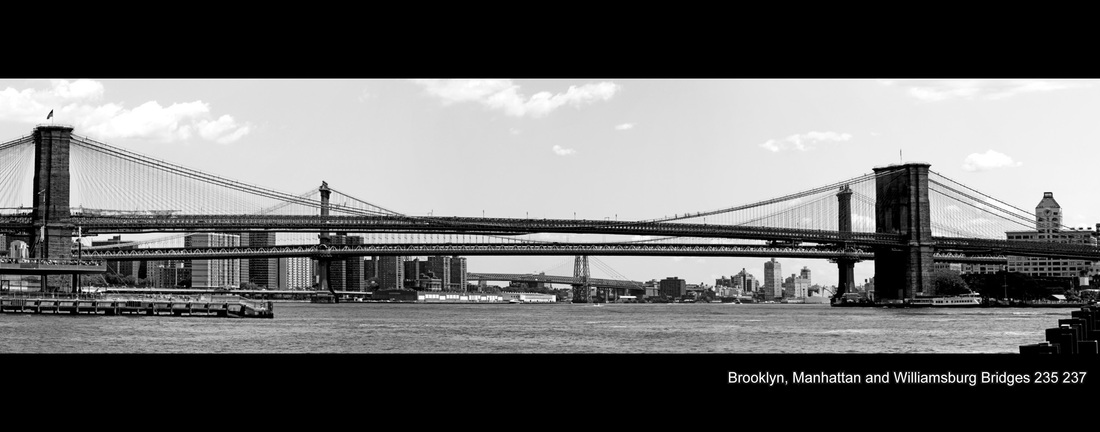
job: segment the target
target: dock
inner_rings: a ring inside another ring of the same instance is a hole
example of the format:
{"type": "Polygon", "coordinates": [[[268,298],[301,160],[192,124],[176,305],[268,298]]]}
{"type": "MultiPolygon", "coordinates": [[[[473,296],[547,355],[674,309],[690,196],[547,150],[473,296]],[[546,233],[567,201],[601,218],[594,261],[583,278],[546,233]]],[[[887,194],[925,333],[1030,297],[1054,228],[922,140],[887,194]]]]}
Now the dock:
{"type": "Polygon", "coordinates": [[[48,296],[2,296],[0,300],[0,313],[111,315],[178,316],[199,317],[256,318],[273,318],[273,303],[252,301],[238,298],[205,299],[201,300],[185,299],[115,298],[72,298],[48,296]]]}

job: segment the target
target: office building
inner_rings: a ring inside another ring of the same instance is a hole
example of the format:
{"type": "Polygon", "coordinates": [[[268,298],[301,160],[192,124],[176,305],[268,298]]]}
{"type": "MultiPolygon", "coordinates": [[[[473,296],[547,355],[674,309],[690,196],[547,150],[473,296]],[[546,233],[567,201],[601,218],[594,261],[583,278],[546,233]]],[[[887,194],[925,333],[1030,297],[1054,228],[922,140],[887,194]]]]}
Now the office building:
{"type": "Polygon", "coordinates": [[[781,264],[773,258],[769,261],[765,262],[765,272],[763,289],[766,297],[781,298],[783,295],[783,281],[781,268],[781,264]]]}
{"type": "MultiPolygon", "coordinates": [[[[1045,192],[1042,199],[1035,209],[1036,231],[1010,231],[1005,233],[1008,240],[1090,245],[1096,247],[1098,232],[1091,229],[1068,229],[1062,225],[1064,214],[1059,204],[1055,201],[1051,192],[1045,192]]],[[[1008,256],[1007,271],[1023,273],[1035,277],[1077,278],[1083,275],[1088,276],[1095,275],[1100,269],[1096,262],[1083,260],[1060,258],[1030,257],[1008,256]]],[[[1100,230],[1099,223],[1096,230],[1100,230]]]]}

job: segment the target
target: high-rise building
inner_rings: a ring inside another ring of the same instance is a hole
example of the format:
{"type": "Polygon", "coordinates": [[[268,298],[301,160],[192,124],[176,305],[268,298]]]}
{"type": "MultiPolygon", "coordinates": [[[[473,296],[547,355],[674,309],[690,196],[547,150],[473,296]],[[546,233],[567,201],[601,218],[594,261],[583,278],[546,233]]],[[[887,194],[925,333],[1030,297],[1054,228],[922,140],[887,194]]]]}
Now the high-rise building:
{"type": "Polygon", "coordinates": [[[451,258],[446,256],[432,256],[427,258],[427,267],[441,282],[441,290],[453,291],[453,287],[451,285],[451,278],[452,274],[451,267],[451,258]]]}
{"type": "Polygon", "coordinates": [[[741,269],[743,270],[734,276],[732,281],[734,289],[742,295],[751,295],[751,293],[758,291],[760,286],[759,281],[753,275],[748,273],[746,269],[741,269]]]}
{"type": "MultiPolygon", "coordinates": [[[[350,291],[365,291],[363,274],[364,270],[364,257],[359,256],[355,256],[344,259],[345,277],[345,290],[350,291]]],[[[348,245],[361,245],[363,242],[363,238],[358,236],[348,236],[346,239],[348,245]]]]}
{"type": "MultiPolygon", "coordinates": [[[[1051,192],[1045,192],[1042,199],[1035,209],[1036,231],[1006,231],[1006,239],[1027,241],[1097,245],[1097,237],[1100,233],[1089,229],[1063,229],[1062,223],[1064,214],[1059,204],[1055,201],[1051,192]]],[[[1031,276],[1073,278],[1096,275],[1100,270],[1098,262],[1060,258],[1045,258],[1008,256],[1007,271],[1027,274],[1031,276]]]]}
{"type": "MultiPolygon", "coordinates": [[[[317,282],[316,263],[311,257],[284,257],[276,260],[277,271],[276,276],[276,285],[279,289],[302,290],[311,290],[317,282]]],[[[316,235],[292,233],[277,233],[274,240],[274,245],[290,245],[316,241],[316,235]]]]}
{"type": "Polygon", "coordinates": [[[404,287],[405,273],[405,257],[401,256],[380,256],[378,260],[378,275],[379,289],[400,289],[404,287]]]}
{"type": "MultiPolygon", "coordinates": [[[[328,284],[330,290],[338,291],[342,291],[346,290],[346,259],[331,259],[328,265],[328,284]]],[[[347,236],[342,234],[338,234],[330,238],[330,244],[334,246],[342,246],[347,244],[347,236]]]]}
{"type": "Polygon", "coordinates": [[[449,286],[445,286],[444,290],[463,292],[467,291],[467,261],[465,257],[460,257],[456,256],[450,258],[450,274],[449,278],[450,282],[449,286]]]}
{"type": "MultiPolygon", "coordinates": [[[[189,260],[184,266],[190,270],[191,288],[213,288],[217,287],[238,288],[240,284],[240,259],[225,259],[219,260],[205,259],[203,260],[189,260]]],[[[200,233],[187,236],[184,241],[184,247],[219,247],[240,246],[240,236],[232,234],[210,233],[200,233]]]]}
{"type": "Polygon", "coordinates": [[[807,267],[804,266],[800,272],[799,278],[800,277],[808,281],[811,281],[811,270],[807,267]]]}
{"type": "MultiPolygon", "coordinates": [[[[274,258],[240,259],[241,282],[249,282],[263,288],[273,288],[278,286],[278,259],[274,258]]],[[[241,232],[240,237],[240,246],[248,246],[263,247],[276,245],[276,232],[241,232]]]]}
{"type": "Polygon", "coordinates": [[[364,260],[364,270],[363,274],[364,280],[364,285],[368,291],[375,289],[378,282],[379,266],[380,261],[378,256],[374,256],[364,260]],[[372,278],[374,283],[375,284],[371,284],[372,278]]]}
{"type": "Polygon", "coordinates": [[[769,261],[765,262],[764,290],[767,297],[782,297],[783,293],[783,281],[781,268],[781,264],[776,261],[774,257],[769,261]]]}
{"type": "Polygon", "coordinates": [[[304,289],[312,289],[315,282],[314,278],[316,270],[316,265],[314,260],[308,257],[290,257],[286,258],[281,258],[282,268],[281,274],[285,274],[285,284],[278,285],[282,289],[289,289],[293,290],[304,289]]]}

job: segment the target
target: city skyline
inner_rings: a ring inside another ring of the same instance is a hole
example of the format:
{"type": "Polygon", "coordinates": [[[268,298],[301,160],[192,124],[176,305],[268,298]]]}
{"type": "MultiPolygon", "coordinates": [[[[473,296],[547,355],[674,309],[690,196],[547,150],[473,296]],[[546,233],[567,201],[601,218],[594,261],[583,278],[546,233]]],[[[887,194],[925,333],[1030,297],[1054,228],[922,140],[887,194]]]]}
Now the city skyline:
{"type": "MultiPolygon", "coordinates": [[[[564,80],[85,80],[0,80],[0,141],[29,134],[35,124],[72,124],[77,134],[196,169],[295,194],[317,187],[322,180],[356,197],[406,214],[530,218],[643,219],[722,208],[779,196],[870,172],[871,168],[906,161],[930,162],[934,170],[1030,212],[1047,191],[1064,207],[1067,226],[1091,227],[1100,220],[1100,203],[1090,200],[1084,174],[1100,151],[1074,144],[1098,139],[1085,116],[1100,99],[1096,80],[664,80],[616,79],[564,80]]],[[[676,276],[694,285],[737,274],[742,268],[762,277],[765,258],[598,257],[627,278],[640,281],[676,276]]],[[[470,271],[529,273],[556,268],[563,257],[470,257],[470,271]]],[[[816,284],[835,285],[837,266],[824,260],[780,259],[786,268],[811,268],[816,284]]],[[[856,283],[874,276],[872,262],[856,264],[856,283]]],[[[544,235],[546,240],[564,240],[568,235],[544,235]]]]}

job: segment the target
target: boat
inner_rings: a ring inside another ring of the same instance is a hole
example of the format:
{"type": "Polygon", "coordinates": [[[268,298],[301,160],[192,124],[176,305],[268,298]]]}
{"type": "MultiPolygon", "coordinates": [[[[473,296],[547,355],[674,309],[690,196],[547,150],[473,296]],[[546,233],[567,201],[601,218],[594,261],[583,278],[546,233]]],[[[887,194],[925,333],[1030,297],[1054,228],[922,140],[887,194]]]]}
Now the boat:
{"type": "Polygon", "coordinates": [[[985,306],[979,293],[972,293],[954,296],[924,296],[907,299],[901,303],[902,307],[946,307],[953,308],[976,307],[981,307],[985,306]]]}

